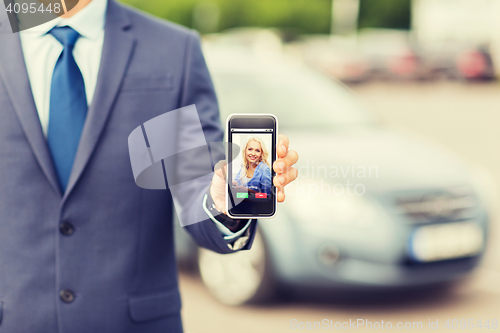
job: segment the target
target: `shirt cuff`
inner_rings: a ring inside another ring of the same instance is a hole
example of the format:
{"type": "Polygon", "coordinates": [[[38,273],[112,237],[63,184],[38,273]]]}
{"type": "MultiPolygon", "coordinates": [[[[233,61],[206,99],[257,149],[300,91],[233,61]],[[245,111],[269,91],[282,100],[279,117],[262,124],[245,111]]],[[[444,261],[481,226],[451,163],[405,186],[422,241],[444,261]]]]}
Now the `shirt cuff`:
{"type": "Polygon", "coordinates": [[[207,206],[207,199],[208,195],[206,193],[203,199],[203,208],[206,213],[209,217],[215,224],[218,230],[224,235],[224,239],[230,241],[234,240],[242,236],[246,231],[250,225],[252,221],[251,218],[244,227],[236,232],[231,231],[220,222],[217,220],[215,218],[208,209],[207,206]]]}

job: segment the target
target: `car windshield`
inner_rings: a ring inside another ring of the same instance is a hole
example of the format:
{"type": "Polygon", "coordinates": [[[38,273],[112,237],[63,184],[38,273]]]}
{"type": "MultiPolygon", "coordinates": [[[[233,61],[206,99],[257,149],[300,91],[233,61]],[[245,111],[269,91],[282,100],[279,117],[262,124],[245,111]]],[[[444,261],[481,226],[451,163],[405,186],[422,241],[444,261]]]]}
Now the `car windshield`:
{"type": "Polygon", "coordinates": [[[232,113],[271,113],[278,117],[280,127],[288,128],[293,127],[317,129],[358,125],[367,125],[374,122],[374,118],[365,111],[365,105],[350,91],[321,74],[305,68],[288,68],[283,71],[246,71],[215,69],[212,73],[221,108],[222,120],[232,113]]]}

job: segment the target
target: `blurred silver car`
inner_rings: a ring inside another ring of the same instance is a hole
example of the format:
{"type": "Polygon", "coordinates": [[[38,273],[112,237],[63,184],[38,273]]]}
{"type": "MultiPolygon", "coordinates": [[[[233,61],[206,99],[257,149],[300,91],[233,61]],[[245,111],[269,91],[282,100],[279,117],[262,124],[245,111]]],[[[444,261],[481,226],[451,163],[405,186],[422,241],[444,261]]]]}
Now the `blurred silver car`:
{"type": "Polygon", "coordinates": [[[374,78],[389,80],[420,80],[429,78],[429,69],[422,56],[419,45],[413,39],[411,33],[403,30],[383,29],[364,29],[358,33],[357,39],[359,51],[365,58],[369,59],[371,71],[370,76],[374,78]]]}
{"type": "Polygon", "coordinates": [[[324,35],[312,35],[307,36],[303,36],[297,41],[287,44],[286,50],[291,54],[296,55],[304,59],[311,66],[316,67],[343,82],[348,83],[361,83],[370,79],[372,70],[371,58],[366,56],[360,52],[358,43],[355,37],[347,37],[324,35]]]}
{"type": "Polygon", "coordinates": [[[203,282],[214,296],[222,302],[234,305],[263,300],[278,288],[297,287],[332,288],[339,287],[391,287],[420,286],[458,279],[468,274],[476,267],[485,247],[489,221],[484,184],[474,169],[451,153],[422,138],[383,126],[367,111],[368,107],[344,86],[299,64],[272,54],[214,47],[207,45],[206,54],[220,102],[223,120],[230,113],[273,113],[279,118],[279,131],[288,135],[292,146],[300,153],[299,179],[288,187],[286,203],[279,205],[276,218],[259,222],[258,234],[251,250],[229,255],[220,255],[201,249],[198,254],[184,234],[177,241],[180,260],[196,258],[203,282]]]}
{"type": "Polygon", "coordinates": [[[430,78],[435,79],[443,78],[476,81],[482,80],[486,81],[495,79],[495,70],[491,53],[488,47],[466,43],[462,43],[449,41],[447,42],[422,43],[421,46],[423,57],[429,72],[430,78]]]}

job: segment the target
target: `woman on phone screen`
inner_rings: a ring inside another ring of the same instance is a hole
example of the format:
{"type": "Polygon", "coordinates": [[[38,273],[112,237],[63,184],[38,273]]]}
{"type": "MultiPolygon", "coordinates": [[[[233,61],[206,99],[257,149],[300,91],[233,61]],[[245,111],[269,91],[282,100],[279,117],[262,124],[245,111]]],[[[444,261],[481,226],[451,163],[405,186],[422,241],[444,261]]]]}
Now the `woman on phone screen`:
{"type": "Polygon", "coordinates": [[[242,152],[242,163],[241,168],[237,174],[232,184],[237,187],[240,186],[247,188],[249,192],[271,194],[271,171],[268,159],[269,159],[269,153],[263,141],[257,137],[252,137],[247,142],[245,148],[242,152]]]}

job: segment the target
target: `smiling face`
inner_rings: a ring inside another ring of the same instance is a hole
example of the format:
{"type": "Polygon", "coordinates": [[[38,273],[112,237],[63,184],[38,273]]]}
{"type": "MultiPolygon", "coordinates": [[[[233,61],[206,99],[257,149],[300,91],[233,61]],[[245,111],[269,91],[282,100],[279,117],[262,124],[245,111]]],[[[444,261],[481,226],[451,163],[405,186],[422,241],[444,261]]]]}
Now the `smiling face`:
{"type": "Polygon", "coordinates": [[[253,140],[251,140],[247,143],[246,150],[246,158],[249,164],[257,163],[260,162],[262,154],[262,149],[260,143],[257,142],[253,140]]]}

